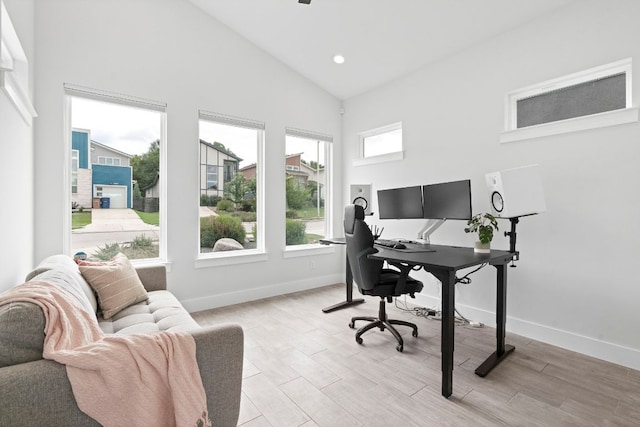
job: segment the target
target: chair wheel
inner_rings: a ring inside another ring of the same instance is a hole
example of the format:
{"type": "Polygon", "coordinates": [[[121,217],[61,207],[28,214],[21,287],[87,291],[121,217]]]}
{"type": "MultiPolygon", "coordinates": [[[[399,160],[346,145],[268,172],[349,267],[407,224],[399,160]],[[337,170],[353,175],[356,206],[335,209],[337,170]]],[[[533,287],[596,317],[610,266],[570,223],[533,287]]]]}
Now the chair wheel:
{"type": "Polygon", "coordinates": [[[355,325],[353,321],[352,321],[348,324],[349,328],[354,329],[355,327],[355,325]]]}
{"type": "Polygon", "coordinates": [[[397,346],[396,349],[399,352],[403,352],[403,344],[402,346],[401,344],[397,346]]]}
{"type": "Polygon", "coordinates": [[[418,334],[417,330],[413,330],[412,335],[413,337],[417,337],[418,335],[418,334]]]}
{"type": "Polygon", "coordinates": [[[357,343],[360,344],[364,343],[363,342],[363,339],[361,337],[357,337],[355,338],[357,343]]]}

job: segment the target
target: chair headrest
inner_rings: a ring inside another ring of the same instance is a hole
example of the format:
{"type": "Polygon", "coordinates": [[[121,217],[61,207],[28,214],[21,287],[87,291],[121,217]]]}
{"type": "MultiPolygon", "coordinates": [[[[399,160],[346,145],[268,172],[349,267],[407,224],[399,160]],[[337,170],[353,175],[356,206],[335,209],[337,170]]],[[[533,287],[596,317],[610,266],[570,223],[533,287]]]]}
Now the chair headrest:
{"type": "Polygon", "coordinates": [[[357,220],[364,220],[364,208],[359,205],[350,204],[345,207],[344,222],[344,227],[345,233],[353,234],[355,226],[357,220]]]}

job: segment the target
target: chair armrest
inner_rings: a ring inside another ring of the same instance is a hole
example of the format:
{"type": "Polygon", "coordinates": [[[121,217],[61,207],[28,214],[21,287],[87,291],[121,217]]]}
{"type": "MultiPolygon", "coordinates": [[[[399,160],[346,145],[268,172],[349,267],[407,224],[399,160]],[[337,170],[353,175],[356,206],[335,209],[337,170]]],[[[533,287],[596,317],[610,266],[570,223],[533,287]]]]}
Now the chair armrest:
{"type": "Polygon", "coordinates": [[[0,424],[9,426],[35,426],[39,425],[80,426],[100,426],[97,422],[80,410],[77,405],[68,379],[65,366],[53,361],[43,360],[19,364],[0,368],[0,420],[0,424]]]}
{"type": "Polygon", "coordinates": [[[141,281],[144,287],[147,291],[166,290],[167,288],[166,273],[166,269],[164,265],[145,265],[136,267],[136,270],[141,281]]]}
{"type": "Polygon", "coordinates": [[[244,339],[242,329],[239,325],[231,324],[209,326],[190,331],[196,343],[196,356],[203,384],[207,397],[207,404],[212,425],[217,426],[236,426],[239,414],[242,380],[244,339]]]}
{"type": "Polygon", "coordinates": [[[410,272],[414,266],[412,265],[408,265],[398,262],[394,262],[386,261],[391,265],[395,267],[399,270],[400,275],[396,284],[395,291],[396,294],[405,294],[406,282],[410,272]]]}

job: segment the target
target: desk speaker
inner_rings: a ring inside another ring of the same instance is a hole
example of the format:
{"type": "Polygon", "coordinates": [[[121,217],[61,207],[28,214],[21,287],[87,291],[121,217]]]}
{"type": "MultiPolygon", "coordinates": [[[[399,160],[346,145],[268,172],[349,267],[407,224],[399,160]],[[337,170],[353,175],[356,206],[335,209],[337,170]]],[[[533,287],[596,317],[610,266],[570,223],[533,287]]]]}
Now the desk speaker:
{"type": "Polygon", "coordinates": [[[361,205],[363,207],[365,215],[371,215],[371,185],[360,185],[352,184],[350,187],[350,203],[355,204],[361,205]]]}
{"type": "Polygon", "coordinates": [[[540,213],[546,211],[542,182],[539,174],[538,165],[530,165],[486,174],[485,178],[487,187],[489,193],[491,210],[494,216],[504,218],[512,218],[540,213]]]}

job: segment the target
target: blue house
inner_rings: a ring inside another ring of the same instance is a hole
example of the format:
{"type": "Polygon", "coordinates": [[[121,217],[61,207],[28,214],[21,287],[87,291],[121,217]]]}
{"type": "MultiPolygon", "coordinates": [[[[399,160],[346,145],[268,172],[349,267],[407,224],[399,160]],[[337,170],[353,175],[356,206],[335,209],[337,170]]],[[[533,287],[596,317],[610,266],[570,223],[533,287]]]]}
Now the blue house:
{"type": "Polygon", "coordinates": [[[72,201],[79,206],[96,208],[100,206],[93,203],[94,198],[109,198],[109,208],[132,208],[132,178],[131,155],[107,146],[91,139],[89,130],[79,129],[72,129],[71,155],[72,183],[72,201]]]}

